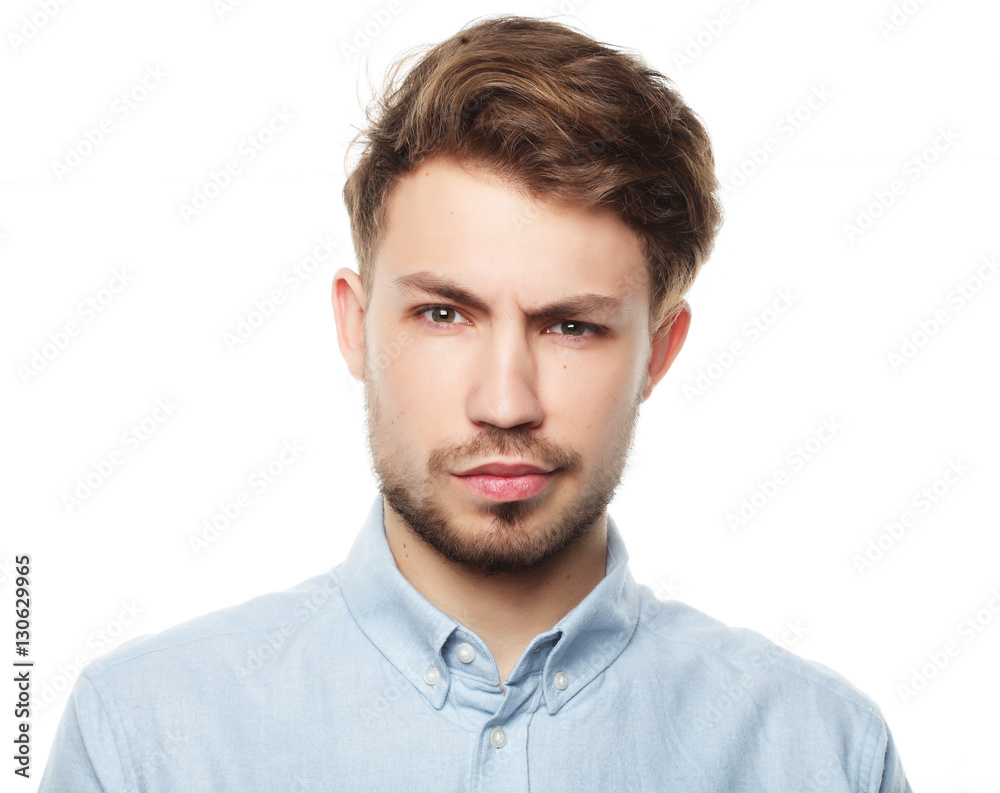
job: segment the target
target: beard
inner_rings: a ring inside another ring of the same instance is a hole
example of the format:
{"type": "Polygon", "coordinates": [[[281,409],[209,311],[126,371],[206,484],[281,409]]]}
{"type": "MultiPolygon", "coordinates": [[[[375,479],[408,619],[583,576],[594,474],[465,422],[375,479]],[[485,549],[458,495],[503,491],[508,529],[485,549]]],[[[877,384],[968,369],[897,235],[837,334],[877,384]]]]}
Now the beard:
{"type": "Polygon", "coordinates": [[[363,376],[367,432],[374,474],[381,494],[410,530],[441,556],[474,574],[486,576],[518,573],[538,568],[569,546],[588,536],[603,516],[621,480],[632,445],[641,401],[639,390],[631,395],[626,412],[608,418],[616,423],[611,440],[588,472],[580,453],[523,428],[506,429],[488,424],[466,443],[439,446],[432,451],[425,466],[420,466],[387,421],[377,393],[381,375],[376,370],[373,377],[363,376]],[[482,501],[477,507],[477,524],[486,523],[481,530],[455,517],[443,495],[452,470],[462,470],[462,460],[474,464],[499,457],[529,459],[551,469],[559,469],[549,487],[534,497],[507,502],[482,501]],[[559,494],[558,486],[578,488],[576,496],[553,513],[545,504],[559,494]]]}

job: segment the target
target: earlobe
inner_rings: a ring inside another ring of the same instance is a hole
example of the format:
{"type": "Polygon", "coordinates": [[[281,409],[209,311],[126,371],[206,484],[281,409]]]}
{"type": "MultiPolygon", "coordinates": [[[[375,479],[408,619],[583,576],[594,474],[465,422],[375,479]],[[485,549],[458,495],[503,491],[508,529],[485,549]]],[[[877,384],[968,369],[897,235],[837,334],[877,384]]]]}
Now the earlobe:
{"type": "Polygon", "coordinates": [[[340,268],[335,274],[332,291],[332,299],[336,322],[339,347],[352,376],[359,381],[363,381],[364,341],[363,336],[363,323],[366,300],[360,276],[349,268],[340,268]]]}
{"type": "Polygon", "coordinates": [[[647,382],[642,401],[647,400],[655,387],[665,375],[680,351],[686,338],[691,318],[691,307],[683,298],[677,311],[662,324],[653,335],[651,356],[647,373],[647,382]]]}

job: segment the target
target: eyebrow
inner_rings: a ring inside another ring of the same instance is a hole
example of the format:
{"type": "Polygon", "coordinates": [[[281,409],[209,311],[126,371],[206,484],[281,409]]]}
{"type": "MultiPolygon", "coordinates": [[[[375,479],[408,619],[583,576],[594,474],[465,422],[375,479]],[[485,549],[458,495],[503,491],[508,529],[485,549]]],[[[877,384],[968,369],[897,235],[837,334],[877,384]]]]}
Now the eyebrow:
{"type": "MultiPolygon", "coordinates": [[[[626,308],[623,300],[610,296],[594,294],[572,295],[524,313],[532,321],[542,321],[600,316],[613,320],[623,318],[626,308]]],[[[489,316],[492,312],[487,302],[453,280],[425,270],[397,277],[391,284],[394,289],[405,294],[415,295],[420,294],[434,295],[449,301],[460,303],[489,316]]]]}

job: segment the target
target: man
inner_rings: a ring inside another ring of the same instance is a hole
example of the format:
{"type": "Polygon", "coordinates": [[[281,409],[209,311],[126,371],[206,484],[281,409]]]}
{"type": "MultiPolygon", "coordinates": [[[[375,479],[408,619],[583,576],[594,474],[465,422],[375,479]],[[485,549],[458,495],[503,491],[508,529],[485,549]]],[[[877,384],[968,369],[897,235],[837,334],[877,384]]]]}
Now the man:
{"type": "Polygon", "coordinates": [[[753,632],[729,628],[680,603],[661,603],[630,576],[622,535],[606,511],[627,460],[639,409],[680,352],[691,316],[683,295],[709,252],[720,221],[712,154],[705,129],[663,78],[635,59],[555,23],[511,17],[481,21],[437,46],[385,93],[344,190],[360,271],[339,270],[333,292],[339,344],[352,374],[364,382],[370,449],[380,492],[347,559],[329,573],[155,635],[132,640],[89,666],[74,689],[41,791],[512,791],[908,791],[891,736],[875,704],[832,671],[797,658],[753,632]]]}

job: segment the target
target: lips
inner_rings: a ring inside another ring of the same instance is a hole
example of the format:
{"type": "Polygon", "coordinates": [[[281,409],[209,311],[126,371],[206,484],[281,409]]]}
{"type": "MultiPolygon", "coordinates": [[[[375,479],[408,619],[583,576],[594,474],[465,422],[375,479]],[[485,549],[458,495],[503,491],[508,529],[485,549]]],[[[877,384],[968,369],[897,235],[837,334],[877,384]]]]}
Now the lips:
{"type": "Polygon", "coordinates": [[[535,496],[542,492],[555,476],[555,469],[521,463],[487,463],[454,475],[456,480],[464,488],[489,501],[517,501],[535,496]]]}
{"type": "Polygon", "coordinates": [[[455,475],[462,476],[489,475],[490,476],[521,476],[531,474],[544,474],[549,473],[554,469],[525,464],[490,463],[473,468],[455,475]]]}

